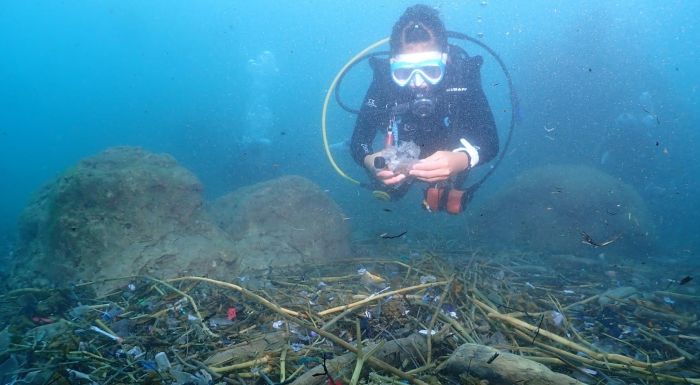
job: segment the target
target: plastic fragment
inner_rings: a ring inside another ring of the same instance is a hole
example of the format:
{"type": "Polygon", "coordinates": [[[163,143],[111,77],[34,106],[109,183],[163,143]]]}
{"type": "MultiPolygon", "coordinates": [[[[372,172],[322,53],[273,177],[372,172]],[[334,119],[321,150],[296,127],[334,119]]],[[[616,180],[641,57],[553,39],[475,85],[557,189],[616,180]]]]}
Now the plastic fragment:
{"type": "Polygon", "coordinates": [[[424,276],[421,276],[420,279],[420,283],[423,284],[434,282],[438,281],[437,280],[437,278],[433,275],[428,275],[424,276]]]}
{"type": "Polygon", "coordinates": [[[299,352],[304,346],[303,344],[297,343],[292,343],[290,346],[293,351],[295,352],[299,352]]]}
{"type": "Polygon", "coordinates": [[[155,356],[156,366],[157,364],[157,369],[160,371],[165,371],[170,369],[171,368],[171,364],[165,352],[158,352],[155,356]]]}
{"type": "Polygon", "coordinates": [[[127,356],[133,359],[137,359],[144,355],[145,354],[138,346],[134,346],[126,352],[127,356]]]}
{"type": "Polygon", "coordinates": [[[227,318],[223,317],[214,317],[209,319],[209,326],[213,328],[215,328],[233,325],[233,322],[227,318]]]}
{"type": "Polygon", "coordinates": [[[581,371],[592,376],[594,376],[598,374],[599,373],[595,370],[588,368],[580,368],[581,371]]]}
{"type": "Polygon", "coordinates": [[[180,385],[207,385],[212,384],[212,378],[209,373],[202,369],[194,375],[183,371],[172,369],[174,370],[170,370],[170,374],[172,375],[175,380],[175,384],[180,385]]]}
{"type": "Polygon", "coordinates": [[[551,314],[552,319],[553,323],[556,327],[561,328],[565,319],[565,318],[563,314],[557,311],[552,311],[551,314]]]}
{"type": "Polygon", "coordinates": [[[120,337],[112,334],[103,330],[96,326],[91,326],[90,329],[111,339],[119,343],[123,343],[123,339],[120,337]]]}
{"type": "Polygon", "coordinates": [[[76,370],[70,369],[68,367],[67,371],[72,378],[81,379],[87,380],[92,382],[92,380],[88,374],[76,370]]]}
{"type": "Polygon", "coordinates": [[[72,308],[69,312],[70,317],[74,320],[77,319],[81,318],[91,311],[92,309],[90,306],[86,305],[79,305],[79,306],[72,308]]]}
{"type": "Polygon", "coordinates": [[[384,287],[384,288],[377,292],[372,293],[369,297],[371,298],[384,292],[388,290],[390,290],[390,286],[389,286],[384,287]]]}
{"type": "Polygon", "coordinates": [[[443,312],[448,315],[452,318],[454,319],[458,319],[458,315],[455,307],[451,304],[447,304],[443,305],[443,312]]]}
{"type": "Polygon", "coordinates": [[[362,269],[358,269],[358,273],[361,277],[361,281],[364,285],[381,287],[385,284],[385,279],[380,276],[370,273],[367,269],[363,268],[362,269]]]}
{"type": "Polygon", "coordinates": [[[139,361],[140,364],[144,369],[149,370],[156,371],[157,369],[157,364],[156,362],[152,360],[147,360],[149,361],[141,360],[143,361],[139,361]]]}
{"type": "Polygon", "coordinates": [[[105,321],[110,321],[117,317],[122,313],[121,309],[117,308],[118,307],[114,307],[102,313],[102,319],[105,321]]]}

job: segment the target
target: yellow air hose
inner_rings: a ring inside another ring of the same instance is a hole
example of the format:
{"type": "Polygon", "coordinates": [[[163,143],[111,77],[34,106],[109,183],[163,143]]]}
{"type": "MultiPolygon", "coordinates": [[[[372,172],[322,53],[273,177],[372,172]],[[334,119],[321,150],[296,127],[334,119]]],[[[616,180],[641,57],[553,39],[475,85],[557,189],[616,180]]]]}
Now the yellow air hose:
{"type": "Polygon", "coordinates": [[[355,184],[361,184],[360,182],[346,174],[340,168],[335,161],[330,150],[328,139],[326,124],[328,107],[331,97],[341,78],[347,69],[363,58],[366,54],[389,41],[388,37],[380,40],[364,49],[347,62],[336,75],[328,90],[324,101],[321,118],[321,128],[324,147],[327,157],[331,165],[340,176],[355,184]]]}

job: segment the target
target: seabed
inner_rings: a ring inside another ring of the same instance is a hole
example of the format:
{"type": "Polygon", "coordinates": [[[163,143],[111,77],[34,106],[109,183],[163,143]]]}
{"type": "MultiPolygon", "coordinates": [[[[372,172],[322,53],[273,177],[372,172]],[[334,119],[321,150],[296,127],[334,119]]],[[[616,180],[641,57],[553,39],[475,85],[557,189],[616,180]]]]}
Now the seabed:
{"type": "Polygon", "coordinates": [[[366,258],[284,270],[272,269],[223,281],[194,276],[163,278],[139,276],[113,278],[123,284],[116,290],[100,294],[100,282],[81,282],[65,288],[48,289],[28,288],[14,290],[0,296],[0,312],[4,325],[0,337],[0,379],[2,383],[51,384],[306,384],[551,384],[700,384],[700,324],[696,316],[700,298],[692,288],[697,282],[677,280],[660,281],[659,267],[598,261],[574,257],[519,254],[487,255],[478,252],[449,254],[425,251],[400,260],[366,258]]]}

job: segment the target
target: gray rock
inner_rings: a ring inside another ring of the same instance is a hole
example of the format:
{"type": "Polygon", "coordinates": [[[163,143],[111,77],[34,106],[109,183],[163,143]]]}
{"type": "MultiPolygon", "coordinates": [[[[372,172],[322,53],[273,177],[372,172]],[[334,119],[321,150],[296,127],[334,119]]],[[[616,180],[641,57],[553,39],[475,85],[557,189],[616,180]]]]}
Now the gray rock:
{"type": "Polygon", "coordinates": [[[557,165],[537,168],[523,173],[510,183],[507,188],[491,197],[482,207],[474,212],[473,217],[479,223],[471,228],[477,241],[489,247],[502,247],[551,254],[561,254],[591,257],[602,253],[619,256],[638,256],[653,255],[656,248],[655,230],[644,201],[632,187],[594,168],[575,165],[557,165]],[[612,243],[600,248],[583,242],[583,231],[599,244],[615,239],[612,243]]]}
{"type": "MultiPolygon", "coordinates": [[[[144,275],[167,278],[183,275],[198,275],[231,281],[241,272],[279,266],[301,266],[307,269],[312,263],[350,256],[349,232],[340,208],[319,188],[307,179],[296,176],[285,177],[238,190],[216,200],[209,215],[202,198],[202,186],[196,177],[167,154],[154,154],[134,147],[117,147],[83,160],[35,194],[21,216],[18,257],[12,269],[10,286],[19,287],[43,282],[40,286],[59,286],[78,281],[101,281],[110,278],[144,275]]],[[[96,285],[98,291],[109,290],[128,282],[112,280],[96,285]]]]}
{"type": "Polygon", "coordinates": [[[238,252],[245,257],[240,260],[241,270],[260,270],[272,266],[308,265],[317,262],[338,258],[344,258],[350,256],[349,231],[341,209],[317,186],[307,179],[299,176],[287,176],[237,190],[218,199],[211,206],[211,215],[216,219],[216,223],[235,241],[238,252]]]}
{"type": "MultiPolygon", "coordinates": [[[[85,159],[39,191],[24,210],[20,220],[19,263],[12,269],[15,286],[23,286],[39,277],[51,285],[59,285],[79,280],[89,281],[140,274],[169,277],[190,272],[216,277],[224,275],[221,269],[225,267],[235,269],[238,259],[233,242],[207,217],[201,196],[202,186],[196,177],[167,154],[154,154],[134,147],[116,147],[85,159]]],[[[105,286],[122,285],[126,282],[111,282],[105,286]]]]}

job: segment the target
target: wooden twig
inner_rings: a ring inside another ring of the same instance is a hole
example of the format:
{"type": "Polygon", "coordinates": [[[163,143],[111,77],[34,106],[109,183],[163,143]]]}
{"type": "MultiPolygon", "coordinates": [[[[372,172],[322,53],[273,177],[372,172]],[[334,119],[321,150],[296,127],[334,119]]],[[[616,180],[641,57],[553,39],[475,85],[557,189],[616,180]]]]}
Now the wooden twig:
{"type": "Polygon", "coordinates": [[[169,282],[173,282],[187,280],[204,282],[218,286],[228,288],[239,292],[245,296],[261,304],[269,309],[279,313],[289,315],[293,317],[303,317],[303,314],[299,312],[283,308],[252,292],[244,288],[234,284],[204,277],[190,276],[176,278],[166,281],[169,282]]]}
{"type": "Polygon", "coordinates": [[[691,361],[695,359],[694,355],[679,347],[675,344],[663,336],[653,331],[642,326],[641,325],[638,329],[641,333],[648,337],[655,339],[661,342],[677,352],[682,356],[691,361]]]}
{"type": "Polygon", "coordinates": [[[427,344],[426,365],[430,365],[432,361],[432,336],[438,316],[442,310],[442,305],[445,299],[449,292],[451,286],[454,280],[454,275],[449,280],[442,293],[436,308],[435,309],[430,322],[427,329],[427,344]]]}
{"type": "Polygon", "coordinates": [[[263,364],[267,364],[269,361],[269,357],[263,355],[263,357],[256,359],[237,364],[227,366],[219,367],[209,367],[210,370],[218,374],[225,373],[237,370],[251,368],[263,364]]]}
{"type": "Polygon", "coordinates": [[[436,286],[446,285],[448,281],[438,281],[440,282],[435,282],[417,285],[392,291],[385,292],[377,295],[371,296],[365,299],[349,304],[335,307],[319,312],[318,315],[323,316],[343,311],[371,303],[383,298],[404,293],[423,289],[436,286]]]}
{"type": "MultiPolygon", "coordinates": [[[[581,345],[568,340],[558,335],[545,330],[540,330],[539,334],[574,351],[585,353],[596,361],[604,365],[605,360],[625,365],[629,365],[639,368],[657,368],[675,364],[686,359],[682,357],[674,359],[652,363],[645,363],[623,355],[617,354],[606,354],[597,352],[589,349],[581,345]]],[[[500,320],[525,331],[534,332],[538,327],[521,320],[498,313],[495,309],[490,308],[485,304],[474,298],[472,299],[477,305],[484,308],[489,311],[488,317],[500,320]]]]}
{"type": "Polygon", "coordinates": [[[350,385],[357,385],[360,376],[365,362],[374,353],[384,345],[384,341],[382,341],[371,348],[369,352],[364,352],[362,346],[362,337],[360,325],[359,320],[356,320],[356,330],[357,352],[356,365],[353,372],[351,379],[350,385]]]}

